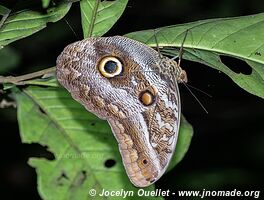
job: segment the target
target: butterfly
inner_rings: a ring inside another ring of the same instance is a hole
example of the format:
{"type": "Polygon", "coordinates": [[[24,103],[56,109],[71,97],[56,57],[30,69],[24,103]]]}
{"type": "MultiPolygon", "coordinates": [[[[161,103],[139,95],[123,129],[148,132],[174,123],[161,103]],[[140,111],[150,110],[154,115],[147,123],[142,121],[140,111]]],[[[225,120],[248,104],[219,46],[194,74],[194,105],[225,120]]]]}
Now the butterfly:
{"type": "Polygon", "coordinates": [[[167,168],[175,150],[179,131],[181,108],[178,82],[187,82],[187,77],[185,71],[181,69],[178,62],[162,55],[157,51],[140,42],[121,36],[108,37],[89,38],[71,44],[66,47],[57,59],[57,78],[61,85],[65,87],[71,94],[74,99],[79,102],[89,111],[101,118],[107,120],[117,141],[122,158],[123,164],[130,180],[136,187],[145,187],[151,185],[163,175],[167,168]]]}

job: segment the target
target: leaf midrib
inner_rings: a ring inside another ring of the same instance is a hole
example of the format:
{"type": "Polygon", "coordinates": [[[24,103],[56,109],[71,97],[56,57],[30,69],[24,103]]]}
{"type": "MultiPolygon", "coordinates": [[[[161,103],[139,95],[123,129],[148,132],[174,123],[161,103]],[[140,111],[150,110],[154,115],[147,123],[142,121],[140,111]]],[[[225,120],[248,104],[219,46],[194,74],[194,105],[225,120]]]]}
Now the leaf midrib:
{"type": "Polygon", "coordinates": [[[89,25],[88,35],[86,36],[91,37],[93,32],[93,28],[94,28],[97,15],[97,14],[99,7],[100,1],[98,0],[96,0],[95,8],[93,10],[92,17],[91,15],[92,20],[91,18],[91,23],[89,25]]]}
{"type": "MultiPolygon", "coordinates": [[[[224,55],[229,55],[242,59],[255,62],[257,63],[264,64],[264,59],[263,61],[256,58],[249,57],[255,52],[250,52],[250,55],[246,56],[242,54],[238,54],[233,52],[234,51],[225,51],[218,48],[213,47],[220,43],[219,42],[224,40],[234,34],[244,29],[247,29],[252,26],[256,26],[257,24],[262,23],[264,22],[264,20],[263,19],[251,24],[250,24],[244,27],[242,27],[238,30],[236,30],[232,33],[228,34],[226,37],[222,38],[211,47],[203,46],[199,45],[202,39],[201,37],[200,39],[196,45],[193,45],[183,44],[183,47],[192,50],[196,49],[206,51],[212,53],[216,53],[224,55]]],[[[213,22],[220,22],[223,20],[227,21],[241,18],[242,17],[234,17],[236,18],[225,19],[227,18],[209,19],[207,20],[202,23],[198,23],[198,24],[192,26],[192,22],[188,24],[184,24],[181,26],[190,26],[187,31],[190,31],[195,28],[201,26],[212,23],[213,22]]],[[[180,47],[180,45],[175,44],[175,42],[179,36],[186,33],[186,29],[175,36],[171,43],[169,43],[159,42],[159,47],[180,47]]],[[[148,44],[153,38],[155,36],[151,35],[146,41],[145,39],[145,43],[152,47],[156,47],[158,45],[154,44],[148,44]]],[[[158,35],[159,31],[165,30],[163,29],[167,27],[162,27],[164,28],[156,29],[158,35]]],[[[264,43],[259,46],[258,47],[255,51],[264,45],[264,43]]],[[[166,28],[173,28],[173,26],[169,27],[169,26],[166,28]]],[[[202,36],[206,35],[205,32],[202,36]]],[[[178,25],[176,26],[180,26],[182,25],[178,25]]],[[[254,16],[256,15],[251,15],[254,16]]],[[[244,16],[247,17],[249,16],[244,16]]]]}
{"type": "MultiPolygon", "coordinates": [[[[50,114],[49,116],[49,111],[39,102],[38,101],[34,96],[35,95],[32,95],[30,91],[24,90],[25,94],[27,94],[33,101],[34,102],[44,110],[47,114],[47,115],[51,122],[52,123],[60,130],[58,132],[62,134],[62,135],[68,143],[68,145],[74,149],[78,154],[81,154],[83,152],[77,147],[79,146],[74,145],[74,142],[68,137],[66,132],[64,128],[59,124],[56,121],[50,114]]],[[[100,186],[101,189],[103,189],[103,187],[100,182],[97,178],[95,174],[93,172],[92,168],[89,163],[85,159],[81,158],[88,168],[88,169],[91,173],[91,174],[94,178],[96,183],[100,186]]],[[[107,197],[106,199],[108,199],[107,197]]]]}

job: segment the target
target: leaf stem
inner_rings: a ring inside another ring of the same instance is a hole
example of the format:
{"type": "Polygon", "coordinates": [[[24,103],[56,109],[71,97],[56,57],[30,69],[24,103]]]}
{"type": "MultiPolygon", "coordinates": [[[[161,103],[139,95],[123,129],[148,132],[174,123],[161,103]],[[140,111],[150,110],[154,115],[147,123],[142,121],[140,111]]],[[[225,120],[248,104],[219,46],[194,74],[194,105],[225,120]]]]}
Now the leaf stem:
{"type": "Polygon", "coordinates": [[[52,68],[49,68],[35,72],[19,76],[13,77],[15,76],[11,76],[3,77],[5,76],[0,76],[0,84],[7,83],[11,83],[17,85],[24,85],[24,81],[35,78],[51,73],[55,72],[56,68],[54,67],[50,67],[52,68]]]}
{"type": "Polygon", "coordinates": [[[90,22],[88,33],[88,37],[91,37],[92,35],[95,22],[96,18],[96,14],[98,10],[100,1],[98,0],[96,0],[95,8],[94,9],[92,15],[91,24],[90,22]]]}

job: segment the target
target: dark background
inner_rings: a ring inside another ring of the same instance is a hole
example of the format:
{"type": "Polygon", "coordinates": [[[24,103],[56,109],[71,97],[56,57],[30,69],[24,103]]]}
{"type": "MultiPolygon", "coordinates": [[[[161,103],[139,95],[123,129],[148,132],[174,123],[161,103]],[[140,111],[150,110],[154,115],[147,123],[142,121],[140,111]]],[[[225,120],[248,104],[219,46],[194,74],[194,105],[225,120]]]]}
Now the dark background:
{"type": "MultiPolygon", "coordinates": [[[[183,61],[182,66],[187,72],[190,84],[212,95],[211,99],[201,93],[194,92],[210,113],[206,114],[186,89],[180,85],[180,90],[182,101],[182,113],[193,126],[194,130],[194,136],[189,151],[182,161],[171,171],[163,176],[156,184],[157,188],[174,190],[183,189],[192,190],[196,189],[217,190],[228,189],[259,190],[263,189],[264,131],[263,123],[264,119],[264,100],[248,93],[236,85],[224,74],[200,64],[183,61]]],[[[263,12],[264,8],[264,1],[258,0],[245,1],[237,0],[165,0],[130,0],[125,13],[117,23],[106,35],[121,35],[129,32],[194,21],[203,19],[247,15],[263,12]]],[[[36,186],[36,172],[27,163],[28,157],[45,154],[45,150],[37,145],[21,144],[16,116],[16,110],[12,108],[0,109],[0,125],[1,139],[0,145],[1,159],[0,172],[1,196],[8,195],[8,199],[24,198],[29,199],[40,199],[36,186]]],[[[3,75],[19,75],[54,66],[56,58],[66,45],[82,38],[78,3],[75,3],[66,18],[76,32],[78,36],[75,36],[63,20],[55,24],[49,23],[47,28],[27,38],[18,41],[9,45],[15,52],[18,61],[17,66],[3,75]]],[[[234,59],[227,58],[223,61],[236,72],[250,73],[250,68],[244,63],[234,59]]],[[[12,8],[16,1],[0,1],[2,5],[12,8]]]]}

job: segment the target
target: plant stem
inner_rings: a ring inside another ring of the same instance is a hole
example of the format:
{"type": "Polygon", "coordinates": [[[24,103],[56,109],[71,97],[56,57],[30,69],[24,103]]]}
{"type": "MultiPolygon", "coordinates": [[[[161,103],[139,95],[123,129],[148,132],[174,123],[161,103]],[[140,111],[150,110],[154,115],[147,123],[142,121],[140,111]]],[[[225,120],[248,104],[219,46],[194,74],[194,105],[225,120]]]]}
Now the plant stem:
{"type": "Polygon", "coordinates": [[[93,10],[91,22],[89,26],[88,34],[87,37],[91,37],[93,32],[95,22],[96,18],[96,14],[98,11],[99,6],[100,2],[101,1],[97,0],[95,6],[94,10],[93,10]]]}
{"type": "Polygon", "coordinates": [[[22,85],[24,84],[23,81],[31,79],[42,76],[46,74],[52,73],[56,71],[55,67],[50,67],[52,68],[49,68],[35,72],[19,76],[13,77],[15,76],[11,76],[3,77],[5,76],[0,76],[0,84],[3,83],[12,83],[16,85],[22,85]]]}

